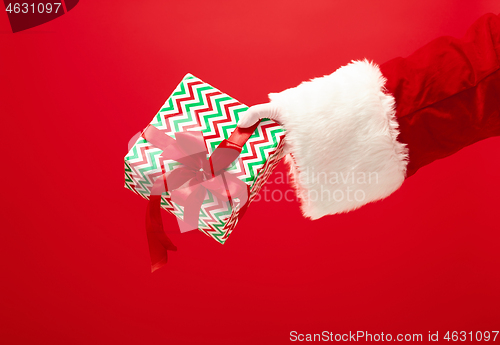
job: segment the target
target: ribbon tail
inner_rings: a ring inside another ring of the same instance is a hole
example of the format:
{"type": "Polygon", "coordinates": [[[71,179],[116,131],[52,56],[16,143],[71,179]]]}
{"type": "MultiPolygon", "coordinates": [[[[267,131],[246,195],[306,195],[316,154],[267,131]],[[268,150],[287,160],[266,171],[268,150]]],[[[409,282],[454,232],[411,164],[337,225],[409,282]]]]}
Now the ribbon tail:
{"type": "MultiPolygon", "coordinates": [[[[206,190],[201,184],[197,184],[191,192],[183,204],[184,208],[184,214],[182,223],[179,223],[180,231],[185,232],[193,230],[198,228],[199,218],[200,211],[204,200],[206,195],[206,190]]],[[[176,202],[177,193],[172,193],[171,197],[174,202],[176,202]]],[[[182,191],[178,189],[174,192],[182,191]]]]}
{"type": "Polygon", "coordinates": [[[153,272],[167,263],[168,257],[168,250],[176,251],[177,247],[172,242],[166,235],[163,228],[161,213],[161,195],[150,195],[150,199],[148,203],[146,215],[146,229],[151,261],[151,271],[153,272]]]}

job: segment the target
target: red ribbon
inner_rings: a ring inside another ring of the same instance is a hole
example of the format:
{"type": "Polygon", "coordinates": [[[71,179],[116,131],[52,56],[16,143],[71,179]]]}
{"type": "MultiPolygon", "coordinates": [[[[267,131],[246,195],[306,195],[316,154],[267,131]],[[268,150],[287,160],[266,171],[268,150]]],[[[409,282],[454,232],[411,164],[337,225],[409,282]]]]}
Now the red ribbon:
{"type": "Polygon", "coordinates": [[[163,150],[160,158],[174,160],[182,164],[173,170],[165,173],[156,179],[151,190],[146,217],[146,227],[152,265],[152,272],[161,267],[167,262],[168,250],[177,251],[176,247],[165,234],[161,217],[161,194],[165,191],[170,192],[170,200],[184,207],[184,221],[178,220],[181,232],[197,229],[200,211],[208,190],[218,199],[222,201],[228,201],[233,205],[232,198],[239,198],[242,206],[240,210],[240,217],[242,216],[247,204],[249,193],[249,186],[232,174],[225,173],[225,169],[239,156],[244,145],[259,124],[244,129],[237,127],[228,140],[223,141],[207,160],[208,151],[201,131],[177,132],[174,139],[150,124],[141,135],[154,146],[163,150]]]}

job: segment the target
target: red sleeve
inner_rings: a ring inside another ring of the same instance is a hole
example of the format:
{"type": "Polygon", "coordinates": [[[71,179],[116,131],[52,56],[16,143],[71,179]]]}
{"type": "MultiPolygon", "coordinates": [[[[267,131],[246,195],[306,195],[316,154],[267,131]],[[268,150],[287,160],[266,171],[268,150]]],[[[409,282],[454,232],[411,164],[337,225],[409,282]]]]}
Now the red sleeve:
{"type": "Polygon", "coordinates": [[[429,43],[406,58],[396,58],[380,66],[381,72],[387,79],[386,88],[396,99],[396,114],[400,129],[399,141],[406,144],[409,150],[409,160],[407,176],[413,175],[419,168],[436,160],[451,155],[462,148],[480,140],[500,134],[500,17],[487,13],[473,24],[463,39],[458,39],[451,37],[441,37],[429,43]]]}

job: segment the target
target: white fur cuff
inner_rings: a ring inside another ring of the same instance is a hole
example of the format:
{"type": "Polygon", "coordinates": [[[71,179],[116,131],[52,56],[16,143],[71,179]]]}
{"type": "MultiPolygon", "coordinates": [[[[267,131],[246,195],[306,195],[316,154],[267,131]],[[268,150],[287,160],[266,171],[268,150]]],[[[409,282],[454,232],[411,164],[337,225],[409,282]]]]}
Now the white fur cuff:
{"type": "Polygon", "coordinates": [[[396,140],[399,133],[394,108],[394,98],[384,92],[385,79],[376,65],[366,61],[355,61],[339,69],[330,75],[304,82],[298,86],[279,93],[270,94],[271,103],[280,107],[282,111],[282,122],[287,131],[286,140],[294,157],[287,157],[297,193],[301,200],[304,215],[313,219],[319,218],[325,215],[350,211],[370,202],[385,198],[399,188],[405,178],[408,155],[406,147],[396,140]]]}

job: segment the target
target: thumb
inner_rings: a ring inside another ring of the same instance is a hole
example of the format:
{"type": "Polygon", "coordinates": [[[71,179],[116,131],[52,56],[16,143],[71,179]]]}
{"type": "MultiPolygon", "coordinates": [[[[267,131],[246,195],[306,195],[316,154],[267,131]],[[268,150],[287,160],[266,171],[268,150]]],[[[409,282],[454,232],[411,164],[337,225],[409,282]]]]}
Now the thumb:
{"type": "Polygon", "coordinates": [[[281,112],[278,106],[268,103],[264,103],[266,104],[261,104],[250,107],[247,111],[242,114],[237,125],[242,128],[246,128],[251,126],[261,119],[266,118],[274,120],[279,123],[281,119],[281,112]]]}

